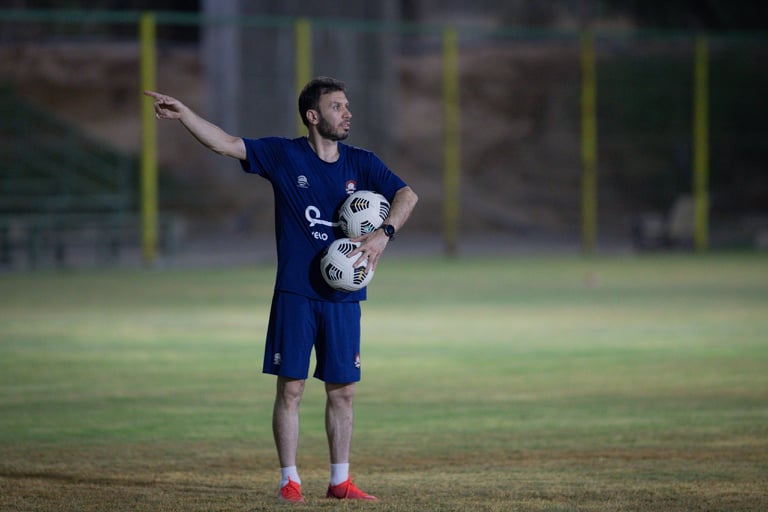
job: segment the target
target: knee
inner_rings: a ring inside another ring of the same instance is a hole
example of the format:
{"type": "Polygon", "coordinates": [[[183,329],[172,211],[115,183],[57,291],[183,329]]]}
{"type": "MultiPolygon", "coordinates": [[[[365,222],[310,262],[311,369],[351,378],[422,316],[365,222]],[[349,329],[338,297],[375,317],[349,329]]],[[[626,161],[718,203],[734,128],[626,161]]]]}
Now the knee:
{"type": "Polygon", "coordinates": [[[331,384],[326,385],[326,390],[328,401],[335,405],[351,405],[353,401],[355,393],[355,388],[354,384],[337,385],[331,384]]]}
{"type": "Polygon", "coordinates": [[[303,394],[305,381],[303,380],[285,380],[279,379],[277,389],[277,400],[282,403],[291,406],[298,406],[301,400],[303,394]]]}

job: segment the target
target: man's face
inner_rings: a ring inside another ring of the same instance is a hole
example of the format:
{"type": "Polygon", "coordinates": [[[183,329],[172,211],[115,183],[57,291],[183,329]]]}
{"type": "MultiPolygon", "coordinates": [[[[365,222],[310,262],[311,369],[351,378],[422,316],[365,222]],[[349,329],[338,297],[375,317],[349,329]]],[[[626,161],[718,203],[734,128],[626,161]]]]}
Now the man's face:
{"type": "Polygon", "coordinates": [[[349,110],[349,103],[344,92],[336,91],[321,96],[319,102],[319,123],[317,127],[319,134],[325,138],[336,141],[344,140],[349,136],[351,125],[351,113],[349,110]]]}

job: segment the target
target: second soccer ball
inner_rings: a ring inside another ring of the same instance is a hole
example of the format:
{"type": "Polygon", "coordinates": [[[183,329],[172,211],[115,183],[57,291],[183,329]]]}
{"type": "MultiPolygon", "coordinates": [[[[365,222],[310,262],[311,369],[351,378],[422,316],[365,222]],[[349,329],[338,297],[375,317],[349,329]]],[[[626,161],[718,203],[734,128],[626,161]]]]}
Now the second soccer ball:
{"type": "Polygon", "coordinates": [[[326,283],[333,288],[350,292],[360,290],[369,284],[375,273],[367,268],[367,259],[359,266],[354,265],[360,255],[348,257],[349,253],[360,245],[346,238],[334,240],[330,245],[321,259],[321,274],[326,283]]]}

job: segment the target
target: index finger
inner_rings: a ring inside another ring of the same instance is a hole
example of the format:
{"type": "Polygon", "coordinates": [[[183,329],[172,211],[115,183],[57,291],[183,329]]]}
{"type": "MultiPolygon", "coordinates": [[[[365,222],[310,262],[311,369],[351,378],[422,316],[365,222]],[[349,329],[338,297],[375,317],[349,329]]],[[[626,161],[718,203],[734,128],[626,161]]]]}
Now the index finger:
{"type": "Polygon", "coordinates": [[[146,90],[145,89],[144,94],[153,98],[157,100],[161,99],[163,96],[163,95],[157,92],[152,91],[148,90],[146,90]]]}

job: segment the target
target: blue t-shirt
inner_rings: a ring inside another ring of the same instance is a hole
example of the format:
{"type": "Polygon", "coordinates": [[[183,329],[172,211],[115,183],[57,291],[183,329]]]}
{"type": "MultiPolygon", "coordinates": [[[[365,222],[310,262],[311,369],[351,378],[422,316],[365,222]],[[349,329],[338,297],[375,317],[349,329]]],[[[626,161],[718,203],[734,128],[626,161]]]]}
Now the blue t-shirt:
{"type": "Polygon", "coordinates": [[[336,162],[328,163],[320,159],[310,146],[306,137],[291,139],[269,137],[258,139],[244,139],[248,159],[240,162],[245,172],[258,174],[271,182],[275,200],[275,232],[278,262],[275,290],[299,294],[313,299],[344,302],[366,300],[366,290],[347,292],[335,290],[327,285],[321,275],[319,262],[323,251],[333,240],[344,236],[336,225],[338,210],[348,195],[357,190],[370,190],[380,193],[391,202],[395,193],[407,184],[396,175],[372,152],[342,143],[338,143],[339,157],[336,162]]]}

